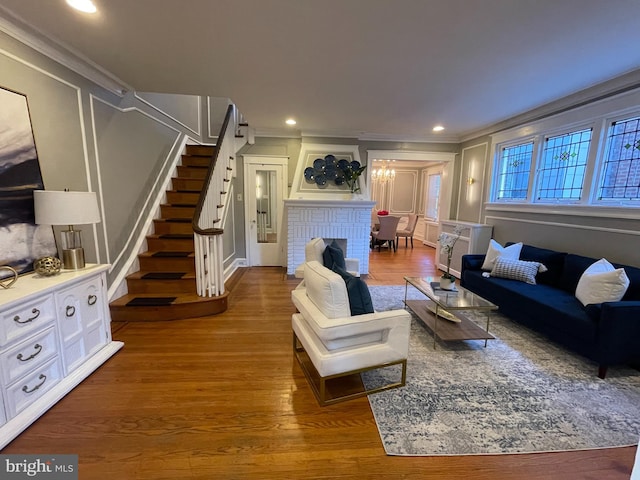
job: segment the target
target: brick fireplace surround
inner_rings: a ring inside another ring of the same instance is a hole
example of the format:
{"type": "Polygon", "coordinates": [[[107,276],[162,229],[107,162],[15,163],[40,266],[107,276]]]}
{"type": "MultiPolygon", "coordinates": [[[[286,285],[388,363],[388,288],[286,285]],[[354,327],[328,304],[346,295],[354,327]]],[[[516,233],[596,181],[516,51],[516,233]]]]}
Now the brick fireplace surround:
{"type": "Polygon", "coordinates": [[[369,263],[369,245],[371,222],[371,212],[376,202],[359,200],[286,199],[285,204],[286,222],[288,227],[287,250],[287,275],[293,275],[297,267],[305,261],[305,244],[312,238],[346,239],[347,249],[345,256],[349,258],[355,258],[359,259],[360,274],[367,274],[369,263]]]}

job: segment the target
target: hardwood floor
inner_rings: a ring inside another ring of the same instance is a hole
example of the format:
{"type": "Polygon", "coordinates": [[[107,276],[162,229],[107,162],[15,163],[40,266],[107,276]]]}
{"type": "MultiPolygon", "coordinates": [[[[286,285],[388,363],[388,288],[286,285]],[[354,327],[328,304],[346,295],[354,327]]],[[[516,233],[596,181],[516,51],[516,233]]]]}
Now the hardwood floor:
{"type": "MultiPolygon", "coordinates": [[[[163,322],[142,322],[114,325],[114,338],[125,342],[125,347],[4,449],[2,453],[40,453],[79,454],[79,479],[94,479],[386,479],[419,478],[440,479],[629,479],[636,447],[542,454],[434,457],[386,457],[366,398],[320,408],[292,356],[290,318],[294,311],[289,294],[299,281],[287,278],[282,268],[244,268],[241,278],[235,278],[227,312],[214,317],[163,322]]],[[[400,285],[404,275],[433,275],[433,250],[416,242],[415,248],[371,252],[369,285],[400,285]]]]}

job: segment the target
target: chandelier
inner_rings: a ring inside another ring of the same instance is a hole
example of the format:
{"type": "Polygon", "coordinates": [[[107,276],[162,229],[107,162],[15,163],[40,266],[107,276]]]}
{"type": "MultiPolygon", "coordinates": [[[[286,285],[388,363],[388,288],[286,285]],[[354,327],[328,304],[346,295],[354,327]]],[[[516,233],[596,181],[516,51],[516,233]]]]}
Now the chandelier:
{"type": "Polygon", "coordinates": [[[391,168],[394,161],[387,160],[374,160],[374,162],[379,162],[383,164],[372,170],[372,181],[377,182],[384,183],[389,182],[394,180],[396,175],[395,169],[391,168]]]}

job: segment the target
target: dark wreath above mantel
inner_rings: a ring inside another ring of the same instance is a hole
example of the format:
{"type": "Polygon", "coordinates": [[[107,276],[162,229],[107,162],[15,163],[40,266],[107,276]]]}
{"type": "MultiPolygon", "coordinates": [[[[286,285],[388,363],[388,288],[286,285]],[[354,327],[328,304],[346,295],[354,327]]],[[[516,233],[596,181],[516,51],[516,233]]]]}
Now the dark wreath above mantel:
{"type": "Polygon", "coordinates": [[[307,167],[304,171],[304,177],[307,183],[315,183],[318,188],[326,188],[329,184],[333,184],[337,186],[347,185],[353,194],[361,190],[358,184],[358,179],[367,166],[362,166],[357,160],[338,159],[334,154],[329,154],[321,158],[316,158],[313,162],[313,166],[307,167]]]}

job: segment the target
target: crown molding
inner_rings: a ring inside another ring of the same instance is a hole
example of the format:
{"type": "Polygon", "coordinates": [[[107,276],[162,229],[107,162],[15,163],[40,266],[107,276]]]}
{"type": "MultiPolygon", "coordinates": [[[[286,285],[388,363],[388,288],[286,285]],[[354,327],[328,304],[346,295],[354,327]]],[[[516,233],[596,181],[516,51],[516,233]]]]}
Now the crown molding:
{"type": "Polygon", "coordinates": [[[487,135],[493,134],[543,119],[602,100],[640,88],[640,68],[609,80],[579,91],[521,114],[472,132],[461,135],[461,143],[487,135]]]}
{"type": "Polygon", "coordinates": [[[423,136],[404,136],[398,135],[378,134],[368,133],[364,134],[358,135],[358,140],[365,141],[397,142],[422,143],[453,143],[457,144],[460,143],[460,139],[457,135],[435,134],[431,134],[423,136]]]}
{"type": "Polygon", "coordinates": [[[71,47],[46,35],[35,28],[6,8],[0,5],[0,30],[15,39],[38,52],[46,56],[113,93],[121,97],[128,91],[132,92],[133,88],[71,47]]]}
{"type": "Polygon", "coordinates": [[[380,134],[357,132],[342,132],[331,130],[304,130],[256,128],[255,135],[257,137],[290,138],[344,138],[361,141],[416,143],[450,143],[457,144],[461,142],[460,138],[454,135],[438,134],[417,137],[413,136],[386,134],[380,134]]]}

